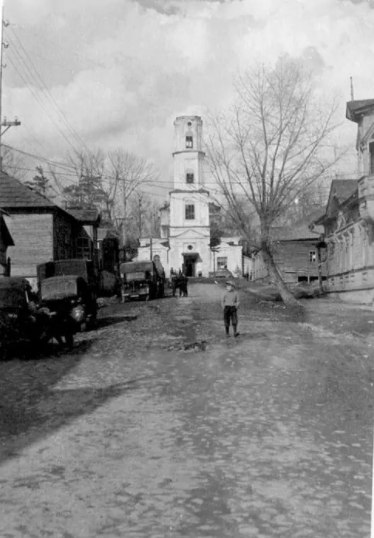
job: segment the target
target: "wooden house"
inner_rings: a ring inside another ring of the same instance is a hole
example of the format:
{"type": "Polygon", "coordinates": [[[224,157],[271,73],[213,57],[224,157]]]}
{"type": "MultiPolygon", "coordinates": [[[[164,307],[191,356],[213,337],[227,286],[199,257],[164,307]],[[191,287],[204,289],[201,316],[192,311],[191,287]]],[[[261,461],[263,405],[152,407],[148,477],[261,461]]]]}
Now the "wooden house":
{"type": "Polygon", "coordinates": [[[83,258],[92,259],[96,267],[98,266],[98,230],[101,220],[99,211],[95,208],[82,208],[67,208],[66,211],[75,218],[81,226],[80,232],[76,238],[76,258],[83,258]]]}
{"type": "MultiPolygon", "coordinates": [[[[318,281],[319,276],[318,259],[318,246],[322,229],[311,231],[308,224],[309,221],[305,220],[295,224],[291,227],[273,227],[271,235],[274,260],[281,273],[283,280],[290,285],[302,282],[310,283],[314,281],[318,281]]],[[[253,255],[252,276],[252,280],[259,280],[268,278],[268,272],[264,262],[261,249],[253,255]]],[[[326,277],[325,264],[321,264],[321,275],[323,281],[326,277]]]]}
{"type": "Polygon", "coordinates": [[[14,241],[14,245],[8,247],[8,255],[11,259],[12,269],[12,276],[22,276],[32,279],[36,277],[36,265],[43,262],[77,257],[77,239],[82,233],[82,226],[73,215],[64,210],[51,201],[4,172],[0,172],[0,205],[8,214],[4,216],[5,222],[14,241]]]}
{"type": "Polygon", "coordinates": [[[356,146],[358,161],[359,178],[348,180],[334,180],[331,185],[330,193],[325,214],[314,223],[324,226],[325,241],[327,245],[327,271],[326,290],[337,294],[343,299],[368,303],[374,302],[374,99],[348,101],[346,111],[346,117],[357,124],[357,133],[356,146]]]}
{"type": "Polygon", "coordinates": [[[0,208],[0,277],[5,276],[9,276],[10,272],[10,266],[8,262],[7,254],[7,250],[9,246],[14,246],[14,243],[7,226],[4,217],[7,214],[2,210],[0,208]]]}
{"type": "Polygon", "coordinates": [[[364,218],[360,211],[360,204],[362,204],[362,198],[359,193],[360,181],[356,180],[332,180],[329,198],[325,214],[314,223],[324,225],[324,235],[327,248],[327,270],[326,291],[339,294],[342,298],[368,302],[374,300],[374,230],[373,223],[364,218]]]}

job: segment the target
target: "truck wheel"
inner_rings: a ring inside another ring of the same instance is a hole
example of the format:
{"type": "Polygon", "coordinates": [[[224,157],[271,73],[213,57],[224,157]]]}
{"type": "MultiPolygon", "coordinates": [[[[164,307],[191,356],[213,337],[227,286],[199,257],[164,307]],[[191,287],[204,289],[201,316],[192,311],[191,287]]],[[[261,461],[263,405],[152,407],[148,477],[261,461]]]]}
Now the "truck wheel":
{"type": "Polygon", "coordinates": [[[69,349],[72,349],[74,345],[74,337],[73,333],[69,333],[71,332],[65,334],[65,340],[66,344],[69,349]]]}

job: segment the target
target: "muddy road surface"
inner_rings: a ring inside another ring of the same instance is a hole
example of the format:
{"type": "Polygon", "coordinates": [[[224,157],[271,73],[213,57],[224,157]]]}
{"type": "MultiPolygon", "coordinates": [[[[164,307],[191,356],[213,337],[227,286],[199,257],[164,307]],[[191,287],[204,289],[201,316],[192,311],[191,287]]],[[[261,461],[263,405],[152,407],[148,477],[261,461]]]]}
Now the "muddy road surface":
{"type": "Polygon", "coordinates": [[[282,537],[292,538],[368,538],[370,529],[373,416],[373,313],[321,299],[306,303],[304,312],[288,312],[280,306],[260,303],[251,293],[240,291],[239,338],[225,338],[220,305],[221,287],[214,284],[192,284],[187,298],[171,297],[146,303],[115,304],[101,310],[99,329],[80,334],[72,352],[57,351],[51,356],[25,356],[0,363],[0,532],[2,538],[28,537],[89,538],[249,538],[282,537]]]}

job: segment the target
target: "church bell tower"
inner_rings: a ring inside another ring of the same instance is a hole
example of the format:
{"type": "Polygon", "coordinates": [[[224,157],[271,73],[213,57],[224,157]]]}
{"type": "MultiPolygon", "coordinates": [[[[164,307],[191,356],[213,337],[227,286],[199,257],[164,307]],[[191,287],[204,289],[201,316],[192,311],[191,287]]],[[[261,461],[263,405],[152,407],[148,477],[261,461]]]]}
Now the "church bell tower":
{"type": "Polygon", "coordinates": [[[209,247],[210,235],[209,208],[209,192],[205,189],[203,169],[205,154],[202,149],[202,129],[203,123],[200,116],[178,116],[174,122],[175,134],[175,142],[173,156],[174,165],[173,190],[170,194],[170,239],[171,255],[174,263],[173,267],[177,269],[181,267],[188,276],[194,276],[200,273],[208,274],[210,265],[210,251],[209,247]]]}

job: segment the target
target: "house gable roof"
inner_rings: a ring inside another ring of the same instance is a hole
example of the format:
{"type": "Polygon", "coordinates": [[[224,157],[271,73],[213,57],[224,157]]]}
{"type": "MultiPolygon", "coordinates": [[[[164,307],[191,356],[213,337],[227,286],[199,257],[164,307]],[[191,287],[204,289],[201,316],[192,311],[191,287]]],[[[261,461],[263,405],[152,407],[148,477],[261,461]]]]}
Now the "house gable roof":
{"type": "Polygon", "coordinates": [[[0,209],[0,235],[2,238],[6,246],[14,246],[14,243],[11,235],[5,221],[3,217],[3,214],[7,215],[6,214],[6,213],[0,209]]]}
{"type": "Polygon", "coordinates": [[[18,180],[10,176],[4,172],[0,172],[0,201],[1,207],[7,210],[15,208],[48,208],[52,209],[57,206],[47,198],[28,187],[18,180]]]}
{"type": "Polygon", "coordinates": [[[360,121],[361,116],[366,114],[369,112],[374,111],[374,99],[368,99],[364,100],[355,100],[347,102],[346,109],[346,118],[357,123],[360,121]]]}
{"type": "Polygon", "coordinates": [[[325,213],[314,220],[311,224],[318,225],[324,225],[329,219],[333,219],[338,214],[340,206],[346,203],[350,203],[354,200],[357,200],[358,194],[358,180],[351,179],[347,180],[342,180],[334,179],[331,184],[329,196],[325,213]]]}
{"type": "Polygon", "coordinates": [[[314,240],[318,237],[317,230],[313,231],[312,232],[309,226],[306,222],[304,222],[294,224],[292,227],[283,227],[273,228],[271,231],[271,239],[274,241],[297,241],[314,239],[314,240]]]}
{"type": "Polygon", "coordinates": [[[358,188],[358,181],[353,179],[343,180],[336,179],[332,181],[330,189],[329,197],[326,209],[326,216],[332,217],[338,210],[338,206],[346,200],[351,197],[358,188]]]}
{"type": "Polygon", "coordinates": [[[74,217],[79,222],[84,225],[94,225],[98,226],[100,222],[100,215],[99,211],[95,208],[69,208],[65,210],[65,211],[74,217]]]}

